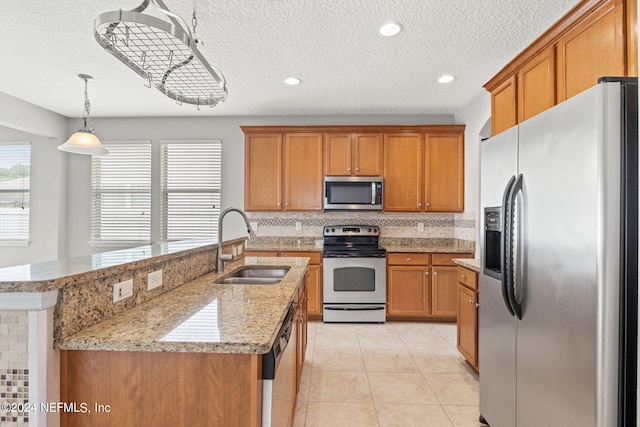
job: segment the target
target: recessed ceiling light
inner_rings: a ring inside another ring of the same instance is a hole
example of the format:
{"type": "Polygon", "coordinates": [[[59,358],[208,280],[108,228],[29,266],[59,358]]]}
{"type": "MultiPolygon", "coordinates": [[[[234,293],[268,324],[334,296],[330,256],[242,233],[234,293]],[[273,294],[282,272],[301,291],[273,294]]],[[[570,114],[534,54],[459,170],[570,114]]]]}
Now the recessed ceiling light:
{"type": "Polygon", "coordinates": [[[450,75],[443,75],[438,78],[438,82],[441,83],[447,83],[452,82],[455,78],[454,76],[450,75]]]}
{"type": "Polygon", "coordinates": [[[386,36],[394,36],[398,34],[402,29],[402,25],[395,23],[388,23],[380,27],[379,31],[381,35],[386,36]]]}
{"type": "Polygon", "coordinates": [[[285,83],[288,85],[293,85],[291,86],[297,85],[301,83],[301,80],[298,78],[294,77],[290,77],[285,79],[285,83]]]}

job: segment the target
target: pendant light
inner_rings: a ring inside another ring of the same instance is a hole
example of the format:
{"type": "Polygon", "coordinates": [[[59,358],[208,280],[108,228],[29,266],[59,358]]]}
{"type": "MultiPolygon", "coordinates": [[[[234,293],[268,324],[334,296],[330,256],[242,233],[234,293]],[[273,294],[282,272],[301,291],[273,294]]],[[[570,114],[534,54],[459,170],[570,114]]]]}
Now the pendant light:
{"type": "Polygon", "coordinates": [[[90,76],[83,73],[78,76],[85,81],[85,89],[84,94],[85,96],[83,116],[78,119],[79,123],[79,129],[63,144],[57,147],[60,150],[73,153],[97,156],[109,155],[109,151],[102,145],[100,141],[93,133],[92,122],[90,116],[90,105],[87,88],[89,79],[94,79],[90,76]]]}

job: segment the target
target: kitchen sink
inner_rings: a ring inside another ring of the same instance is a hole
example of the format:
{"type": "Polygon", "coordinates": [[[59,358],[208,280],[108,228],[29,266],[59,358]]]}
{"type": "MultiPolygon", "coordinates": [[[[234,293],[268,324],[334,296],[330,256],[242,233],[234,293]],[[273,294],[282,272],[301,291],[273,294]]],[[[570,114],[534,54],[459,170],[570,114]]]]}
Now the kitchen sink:
{"type": "Polygon", "coordinates": [[[234,272],[227,277],[217,282],[223,284],[274,284],[279,283],[291,267],[271,266],[245,266],[234,272]]]}
{"type": "Polygon", "coordinates": [[[262,285],[279,283],[282,279],[278,278],[254,277],[229,277],[217,282],[221,284],[262,284],[262,285]]]}

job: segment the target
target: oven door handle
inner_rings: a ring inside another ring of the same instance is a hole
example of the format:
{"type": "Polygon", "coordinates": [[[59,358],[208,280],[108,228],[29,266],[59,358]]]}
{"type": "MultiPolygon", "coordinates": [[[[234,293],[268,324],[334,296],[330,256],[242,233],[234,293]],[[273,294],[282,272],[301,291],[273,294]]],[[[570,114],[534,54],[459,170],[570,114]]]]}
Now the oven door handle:
{"type": "Polygon", "coordinates": [[[360,307],[346,306],[339,307],[337,306],[325,306],[324,308],[325,310],[344,311],[367,311],[380,310],[384,310],[385,308],[386,307],[382,306],[360,307]]]}

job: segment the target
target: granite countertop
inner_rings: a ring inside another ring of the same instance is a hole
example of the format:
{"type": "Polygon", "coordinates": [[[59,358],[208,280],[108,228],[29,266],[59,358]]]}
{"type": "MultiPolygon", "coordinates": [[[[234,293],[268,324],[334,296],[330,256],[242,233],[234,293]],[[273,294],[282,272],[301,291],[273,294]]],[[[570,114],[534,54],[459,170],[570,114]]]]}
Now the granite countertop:
{"type": "Polygon", "coordinates": [[[59,349],[76,350],[227,353],[263,354],[269,351],[308,267],[308,258],[264,257],[249,257],[229,265],[224,273],[210,273],[163,294],[132,309],[86,329],[68,338],[56,341],[55,347],[59,349]],[[291,266],[290,270],[279,284],[267,285],[214,284],[218,279],[228,276],[243,265],[260,265],[291,266]]]}
{"type": "Polygon", "coordinates": [[[115,273],[119,270],[128,269],[135,261],[137,269],[146,263],[151,264],[182,256],[184,251],[195,253],[201,251],[210,251],[218,246],[209,240],[190,240],[184,241],[161,243],[128,249],[114,251],[67,259],[4,268],[0,268],[0,292],[45,292],[60,289],[79,280],[86,281],[95,280],[115,273]]]}
{"type": "Polygon", "coordinates": [[[451,260],[453,261],[453,262],[461,266],[476,272],[476,273],[480,273],[480,259],[474,258],[472,259],[456,258],[451,260]]]}

